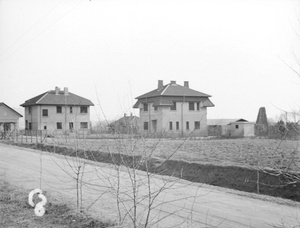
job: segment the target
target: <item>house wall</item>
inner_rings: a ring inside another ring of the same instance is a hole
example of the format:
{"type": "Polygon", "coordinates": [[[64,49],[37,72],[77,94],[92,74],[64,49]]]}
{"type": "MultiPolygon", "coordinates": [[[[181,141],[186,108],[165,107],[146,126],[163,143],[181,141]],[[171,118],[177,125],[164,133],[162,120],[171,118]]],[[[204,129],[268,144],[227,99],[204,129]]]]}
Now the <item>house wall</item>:
{"type": "MultiPolygon", "coordinates": [[[[21,117],[14,112],[8,108],[4,106],[0,106],[0,123],[14,123],[12,127],[12,130],[18,130],[19,128],[19,118],[21,117]]],[[[3,126],[0,126],[0,131],[3,131],[3,126]]]]}
{"type": "Polygon", "coordinates": [[[237,137],[249,137],[254,136],[254,123],[244,122],[238,123],[238,122],[236,123],[232,123],[227,127],[230,129],[229,134],[230,132],[230,136],[237,137]],[[238,126],[238,128],[235,127],[238,126]]]}
{"type": "Polygon", "coordinates": [[[145,133],[148,132],[155,132],[152,125],[152,120],[157,120],[157,126],[156,133],[160,132],[172,136],[187,136],[191,134],[195,136],[207,136],[207,107],[201,107],[200,110],[189,110],[189,103],[185,102],[176,102],[176,110],[171,110],[169,106],[160,106],[156,112],[151,102],[149,103],[148,112],[143,111],[143,105],[140,105],[140,130],[145,133]],[[200,121],[200,129],[194,129],[195,121],[200,121]],[[144,122],[149,122],[149,127],[148,131],[144,131],[144,122]],[[187,120],[189,123],[189,129],[186,128],[186,124],[187,120]],[[170,130],[170,123],[171,121],[173,126],[172,130],[170,130]],[[179,129],[176,128],[176,122],[180,123],[179,124],[179,129]]]}
{"type": "MultiPolygon", "coordinates": [[[[39,130],[43,130],[49,132],[61,132],[70,131],[69,124],[71,122],[73,122],[73,130],[90,130],[90,108],[88,107],[87,113],[80,113],[80,106],[72,106],[73,113],[70,113],[70,106],[62,106],[62,113],[57,113],[57,106],[47,105],[37,105],[35,106],[31,106],[31,114],[29,114],[29,107],[25,107],[25,122],[31,123],[33,131],[39,130]],[[80,122],[87,122],[87,129],[82,129],[80,122]],[[57,129],[57,122],[62,122],[62,129],[57,129]],[[48,116],[43,116],[43,109],[48,110],[48,116]]],[[[28,125],[25,127],[28,128],[28,125]]]]}

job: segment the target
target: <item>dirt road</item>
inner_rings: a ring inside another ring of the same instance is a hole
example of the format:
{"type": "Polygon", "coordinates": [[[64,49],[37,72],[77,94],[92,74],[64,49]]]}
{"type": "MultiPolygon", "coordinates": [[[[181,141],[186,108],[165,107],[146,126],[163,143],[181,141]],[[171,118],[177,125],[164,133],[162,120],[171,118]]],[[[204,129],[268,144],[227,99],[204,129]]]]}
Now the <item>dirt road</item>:
{"type": "Polygon", "coordinates": [[[73,158],[68,158],[55,154],[16,147],[0,144],[0,178],[8,180],[12,184],[30,189],[39,188],[50,193],[52,197],[59,198],[62,202],[66,202],[74,207],[81,194],[77,195],[76,180],[78,168],[84,173],[82,183],[82,200],[84,209],[93,215],[103,219],[118,220],[118,214],[121,218],[125,218],[123,227],[130,227],[130,216],[135,216],[131,209],[136,199],[137,219],[142,225],[146,218],[149,199],[146,194],[151,191],[153,197],[164,187],[162,192],[155,198],[149,220],[152,227],[239,227],[300,227],[300,203],[264,196],[257,196],[252,194],[180,180],[175,178],[154,175],[149,178],[145,172],[136,171],[136,181],[132,183],[133,177],[133,173],[122,166],[119,171],[113,165],[91,162],[85,163],[85,160],[80,160],[73,158]],[[134,198],[132,184],[136,183],[135,194],[134,198]],[[146,187],[150,181],[151,188],[146,187]],[[117,202],[120,202],[118,211],[117,202]]]}

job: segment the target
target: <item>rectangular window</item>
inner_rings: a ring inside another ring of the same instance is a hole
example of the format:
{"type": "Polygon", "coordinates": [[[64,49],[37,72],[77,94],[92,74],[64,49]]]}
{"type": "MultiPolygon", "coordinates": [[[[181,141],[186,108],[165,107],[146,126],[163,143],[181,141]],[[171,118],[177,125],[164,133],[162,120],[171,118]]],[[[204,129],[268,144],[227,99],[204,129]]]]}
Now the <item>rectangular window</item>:
{"type": "Polygon", "coordinates": [[[73,130],[74,127],[73,122],[69,122],[69,129],[72,130],[73,130]]]}
{"type": "Polygon", "coordinates": [[[144,122],[144,130],[147,131],[148,129],[148,122],[144,122]]]}
{"type": "Polygon", "coordinates": [[[172,122],[169,122],[169,130],[172,130],[173,128],[172,122]]]}
{"type": "Polygon", "coordinates": [[[176,130],[179,130],[179,122],[177,120],[176,125],[176,130]]]}
{"type": "Polygon", "coordinates": [[[170,108],[170,110],[176,110],[176,102],[173,102],[173,104],[170,108]]]}
{"type": "Polygon", "coordinates": [[[44,126],[44,130],[47,130],[47,126],[44,126]]]}
{"type": "Polygon", "coordinates": [[[146,112],[148,111],[148,104],[143,104],[143,111],[146,112]]]}
{"type": "Polygon", "coordinates": [[[28,130],[32,130],[32,123],[27,123],[29,124],[28,128],[30,129],[28,130]]]}
{"type": "Polygon", "coordinates": [[[56,109],[57,113],[62,113],[62,106],[56,106],[56,109]]]}
{"type": "Polygon", "coordinates": [[[235,125],[235,128],[238,129],[239,127],[239,125],[235,125]]]}
{"type": "Polygon", "coordinates": [[[28,114],[32,114],[31,113],[32,110],[30,106],[28,108],[28,114]]]}
{"type": "Polygon", "coordinates": [[[186,130],[189,130],[189,122],[187,120],[186,125],[186,130]]]}
{"type": "Polygon", "coordinates": [[[62,122],[57,122],[57,129],[62,129],[62,122]]]}
{"type": "Polygon", "coordinates": [[[42,116],[47,117],[48,115],[48,109],[42,109],[42,116]]]}
{"type": "Polygon", "coordinates": [[[154,111],[158,111],[158,107],[156,106],[154,106],[154,111]]]}
{"type": "Polygon", "coordinates": [[[73,112],[73,108],[74,107],[70,106],[70,111],[71,115],[73,112]]]}
{"type": "Polygon", "coordinates": [[[80,122],[80,128],[83,129],[87,129],[88,127],[88,122],[80,122]]]}
{"type": "Polygon", "coordinates": [[[81,106],[80,109],[80,113],[88,113],[88,107],[84,106],[81,106]]]}
{"type": "Polygon", "coordinates": [[[194,126],[195,124],[194,129],[200,129],[200,121],[195,121],[194,124],[194,126]]]}
{"type": "Polygon", "coordinates": [[[196,104],[198,112],[200,109],[200,102],[198,102],[196,104]]]}
{"type": "Polygon", "coordinates": [[[189,110],[195,110],[194,106],[194,102],[189,102],[189,110]]]}

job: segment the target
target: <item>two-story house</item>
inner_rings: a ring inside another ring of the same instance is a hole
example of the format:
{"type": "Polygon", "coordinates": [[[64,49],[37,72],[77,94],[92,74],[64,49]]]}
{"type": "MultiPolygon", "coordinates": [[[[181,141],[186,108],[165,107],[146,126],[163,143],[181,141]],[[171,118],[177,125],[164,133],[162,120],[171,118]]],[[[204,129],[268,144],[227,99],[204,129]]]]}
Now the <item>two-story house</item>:
{"type": "Polygon", "coordinates": [[[169,84],[163,85],[163,80],[159,80],[157,89],[155,89],[143,95],[136,97],[137,101],[133,107],[140,109],[140,129],[144,133],[162,133],[167,135],[180,136],[186,136],[190,135],[199,136],[207,136],[207,107],[214,107],[213,103],[209,99],[210,95],[194,90],[189,88],[189,82],[185,81],[183,86],[176,84],[176,81],[171,81],[169,84]]]}
{"type": "Polygon", "coordinates": [[[77,131],[79,130],[84,131],[88,131],[90,128],[90,106],[94,105],[91,101],[87,99],[74,94],[69,92],[66,86],[62,92],[57,86],[55,90],[51,90],[43,93],[37,96],[25,101],[25,103],[21,104],[25,109],[25,127],[27,130],[38,131],[40,130],[48,132],[64,133],[69,132],[77,131]]]}

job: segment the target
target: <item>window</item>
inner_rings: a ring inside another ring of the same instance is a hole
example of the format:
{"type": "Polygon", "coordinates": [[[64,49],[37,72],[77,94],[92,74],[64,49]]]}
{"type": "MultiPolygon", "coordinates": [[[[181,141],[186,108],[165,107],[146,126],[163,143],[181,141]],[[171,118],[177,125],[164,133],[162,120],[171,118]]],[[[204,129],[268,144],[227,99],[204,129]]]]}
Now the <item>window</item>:
{"type": "Polygon", "coordinates": [[[80,128],[83,129],[87,129],[88,127],[88,122],[80,122],[80,128]]]}
{"type": "Polygon", "coordinates": [[[189,102],[189,110],[195,110],[194,107],[194,102],[189,102]]]}
{"type": "Polygon", "coordinates": [[[235,128],[238,129],[239,129],[239,125],[235,125],[235,128]]]}
{"type": "Polygon", "coordinates": [[[47,126],[44,126],[44,130],[47,130],[47,126]]]}
{"type": "Polygon", "coordinates": [[[30,129],[28,130],[32,130],[32,123],[27,123],[29,124],[28,128],[30,129]]]}
{"type": "Polygon", "coordinates": [[[47,117],[48,115],[48,109],[42,109],[42,116],[47,117]]]}
{"type": "Polygon", "coordinates": [[[154,106],[154,111],[158,111],[158,107],[156,106],[154,106]]]}
{"type": "Polygon", "coordinates": [[[200,129],[200,121],[195,121],[194,124],[194,126],[195,124],[194,129],[200,129]]]}
{"type": "Polygon", "coordinates": [[[30,106],[28,108],[28,114],[32,114],[31,113],[32,110],[30,106]]]}
{"type": "Polygon", "coordinates": [[[177,120],[176,125],[176,130],[179,130],[179,122],[177,120]]]}
{"type": "Polygon", "coordinates": [[[75,129],[74,128],[73,122],[69,122],[69,129],[71,130],[75,129]]]}
{"type": "Polygon", "coordinates": [[[70,111],[71,115],[73,112],[73,108],[74,107],[70,106],[70,111]]]}
{"type": "Polygon", "coordinates": [[[87,113],[88,111],[88,107],[84,106],[81,106],[80,109],[80,113],[87,113]]]}
{"type": "Polygon", "coordinates": [[[173,128],[172,122],[169,122],[169,130],[172,130],[173,128]]]}
{"type": "Polygon", "coordinates": [[[200,109],[200,102],[198,102],[196,104],[198,112],[200,109]]]}
{"type": "Polygon", "coordinates": [[[143,108],[144,112],[147,112],[148,110],[148,104],[143,104],[143,108]]]}
{"type": "Polygon", "coordinates": [[[144,129],[145,131],[148,130],[148,122],[144,122],[144,129]]]}
{"type": "Polygon", "coordinates": [[[176,102],[173,102],[173,104],[170,108],[170,110],[176,110],[176,102]]]}
{"type": "Polygon", "coordinates": [[[57,129],[62,129],[62,122],[57,122],[57,129]]]}
{"type": "Polygon", "coordinates": [[[186,125],[186,130],[189,130],[189,122],[187,120],[186,125]]]}
{"type": "Polygon", "coordinates": [[[57,113],[62,113],[62,106],[57,106],[56,109],[57,113]]]}

